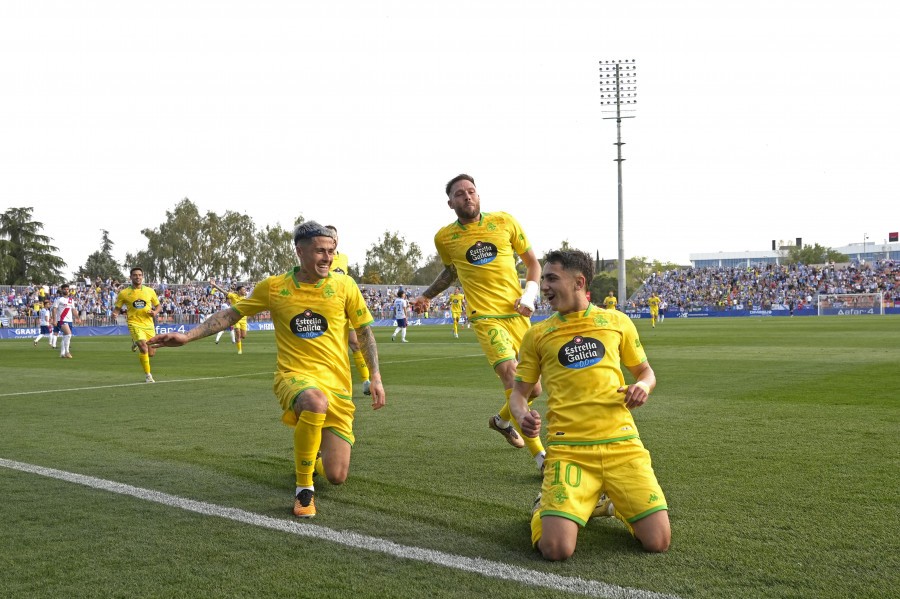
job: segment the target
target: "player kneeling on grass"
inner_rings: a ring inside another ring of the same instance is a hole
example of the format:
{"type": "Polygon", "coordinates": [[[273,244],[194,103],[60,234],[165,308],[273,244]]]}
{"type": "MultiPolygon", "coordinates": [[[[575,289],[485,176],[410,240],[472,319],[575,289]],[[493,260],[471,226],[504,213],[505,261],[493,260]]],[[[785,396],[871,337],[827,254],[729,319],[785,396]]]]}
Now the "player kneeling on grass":
{"type": "Polygon", "coordinates": [[[174,333],[158,335],[150,340],[151,347],[178,346],[228,328],[243,317],[266,311],[271,313],[276,338],[277,356],[274,390],[282,409],[282,420],[293,429],[296,481],[294,514],[299,517],[312,517],[316,515],[313,480],[314,471],[324,476],[333,484],[342,484],[347,477],[354,438],[352,426],[355,408],[352,402],[352,379],[345,337],[348,324],[357,331],[360,345],[370,372],[372,405],[377,410],[385,405],[385,394],[381,379],[376,343],[370,326],[374,320],[356,284],[351,277],[330,271],[335,245],[332,231],[313,221],[308,221],[295,227],[294,240],[300,265],[291,272],[265,279],[254,288],[251,296],[207,318],[204,323],[184,334],[174,333]]]}
{"type": "Polygon", "coordinates": [[[548,560],[565,560],[575,552],[578,530],[593,516],[614,516],[622,520],[647,551],[658,552],[668,550],[671,534],[665,498],[651,466],[649,452],[643,447],[630,411],[644,404],[657,382],[631,320],[623,313],[600,309],[588,301],[585,291],[593,276],[593,259],[579,250],[558,250],[546,254],[541,279],[541,291],[556,313],[531,327],[524,335],[509,407],[526,437],[538,437],[541,429],[541,415],[528,408],[527,398],[540,378],[549,396],[547,403],[548,438],[542,487],[534,506],[531,522],[532,542],[548,560]],[[637,382],[626,387],[620,363],[628,369],[637,382]]]}

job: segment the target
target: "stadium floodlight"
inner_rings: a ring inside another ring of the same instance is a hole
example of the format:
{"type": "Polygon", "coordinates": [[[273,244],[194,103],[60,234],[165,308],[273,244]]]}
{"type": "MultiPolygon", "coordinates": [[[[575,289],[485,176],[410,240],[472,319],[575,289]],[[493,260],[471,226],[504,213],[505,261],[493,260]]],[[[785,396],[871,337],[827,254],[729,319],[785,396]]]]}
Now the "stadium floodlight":
{"type": "Polygon", "coordinates": [[[634,118],[634,114],[622,115],[624,105],[624,112],[635,112],[637,100],[637,77],[635,59],[600,61],[601,111],[605,113],[615,112],[615,116],[603,117],[605,119],[616,119],[617,127],[617,145],[618,189],[618,297],[623,307],[626,299],[626,276],[624,242],[624,219],[622,173],[622,151],[621,124],[623,118],[634,118]]]}

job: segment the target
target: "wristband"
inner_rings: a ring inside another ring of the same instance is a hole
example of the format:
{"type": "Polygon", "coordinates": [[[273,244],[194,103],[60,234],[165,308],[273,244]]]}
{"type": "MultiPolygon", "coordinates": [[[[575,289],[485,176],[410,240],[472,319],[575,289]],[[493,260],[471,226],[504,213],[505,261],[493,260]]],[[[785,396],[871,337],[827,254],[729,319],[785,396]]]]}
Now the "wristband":
{"type": "Polygon", "coordinates": [[[539,287],[536,281],[529,281],[526,282],[524,291],[520,299],[520,305],[526,306],[533,311],[535,310],[535,301],[539,292],[539,287]]]}
{"type": "Polygon", "coordinates": [[[639,381],[634,383],[635,386],[640,386],[644,388],[648,395],[649,395],[650,391],[650,388],[648,384],[642,381],[639,381]]]}

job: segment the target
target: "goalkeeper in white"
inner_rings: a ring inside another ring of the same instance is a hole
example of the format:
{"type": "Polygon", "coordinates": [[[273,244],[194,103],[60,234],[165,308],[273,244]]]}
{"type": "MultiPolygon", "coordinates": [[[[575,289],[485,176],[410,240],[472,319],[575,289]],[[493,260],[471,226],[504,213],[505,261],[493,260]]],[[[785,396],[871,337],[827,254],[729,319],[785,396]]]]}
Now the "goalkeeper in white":
{"type": "MultiPolygon", "coordinates": [[[[519,348],[524,333],[528,330],[539,290],[540,264],[519,223],[509,214],[502,212],[483,213],[472,176],[461,174],[447,182],[448,205],[456,214],[457,220],[439,230],[434,239],[437,251],[445,267],[427,290],[411,303],[418,313],[426,311],[431,300],[459,279],[467,299],[467,314],[484,353],[503,385],[507,400],[499,411],[489,419],[489,427],[503,435],[509,444],[517,448],[528,447],[538,466],[542,469],[545,452],[539,437],[524,438],[516,428],[509,410],[508,400],[513,388],[519,348]],[[516,268],[516,254],[526,266],[524,292],[516,268]]],[[[532,399],[542,392],[538,383],[532,393],[532,399]]]]}

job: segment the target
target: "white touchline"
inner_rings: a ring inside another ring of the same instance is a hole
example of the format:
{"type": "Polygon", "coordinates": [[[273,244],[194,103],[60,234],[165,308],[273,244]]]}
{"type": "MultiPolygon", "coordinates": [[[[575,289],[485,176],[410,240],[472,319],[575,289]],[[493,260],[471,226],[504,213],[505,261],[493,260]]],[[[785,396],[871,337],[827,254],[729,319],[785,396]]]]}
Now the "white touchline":
{"type": "Polygon", "coordinates": [[[680,599],[676,596],[607,584],[602,582],[541,572],[480,558],[473,558],[445,553],[435,550],[400,545],[391,541],[347,531],[338,531],[297,521],[274,518],[235,508],[230,508],[107,480],[0,458],[0,466],[11,469],[65,481],[97,489],[129,496],[205,515],[220,517],[255,526],[335,543],[354,548],[367,550],[469,572],[492,578],[579,594],[592,597],[623,599],[680,599]]]}
{"type": "MultiPolygon", "coordinates": [[[[63,392],[73,392],[136,386],[147,387],[146,381],[141,382],[62,389],[55,389],[35,390],[0,394],[0,397],[5,397],[63,392]]],[[[166,384],[218,380],[241,377],[264,375],[271,375],[273,371],[258,372],[228,375],[168,380],[157,380],[156,384],[166,384]]],[[[413,362],[462,358],[482,357],[484,354],[469,354],[471,355],[446,356],[405,360],[385,361],[380,362],[381,365],[390,364],[404,364],[413,362]]]]}
{"type": "MultiPolygon", "coordinates": [[[[0,394],[0,397],[40,394],[63,392],[72,392],[112,388],[129,387],[134,386],[147,387],[146,382],[142,382],[108,385],[63,389],[51,389],[17,392],[0,394]]],[[[188,382],[216,380],[259,375],[271,375],[272,371],[228,375],[185,379],[166,380],[156,381],[157,384],[166,384],[188,382]]]]}

